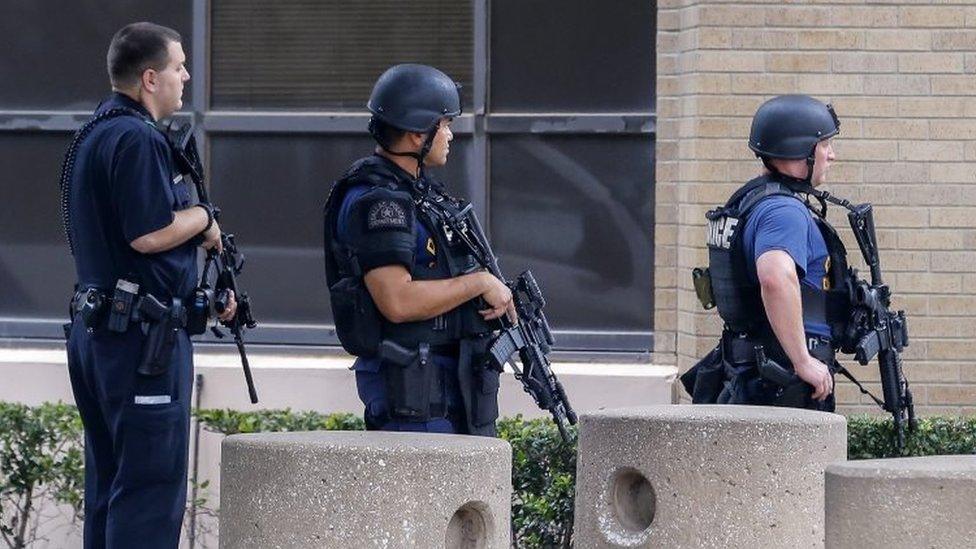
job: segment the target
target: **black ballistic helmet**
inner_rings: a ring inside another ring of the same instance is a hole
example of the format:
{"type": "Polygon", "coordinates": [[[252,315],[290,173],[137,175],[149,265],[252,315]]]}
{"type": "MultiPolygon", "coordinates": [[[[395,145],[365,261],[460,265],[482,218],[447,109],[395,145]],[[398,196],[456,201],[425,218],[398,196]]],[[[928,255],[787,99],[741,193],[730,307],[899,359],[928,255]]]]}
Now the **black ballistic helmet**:
{"type": "Polygon", "coordinates": [[[821,141],[829,138],[839,133],[840,123],[832,107],[806,95],[782,95],[769,100],[760,106],[753,118],[749,140],[749,148],[759,157],[765,159],[812,159],[816,145],[821,141]]]}
{"type": "Polygon", "coordinates": [[[418,161],[418,169],[423,170],[423,161],[430,150],[440,118],[455,117],[461,114],[460,86],[444,73],[434,67],[418,64],[400,64],[389,68],[382,74],[374,85],[367,107],[372,114],[369,124],[369,132],[380,146],[389,154],[413,157],[418,161]],[[420,153],[391,151],[381,128],[383,124],[403,131],[425,133],[427,136],[420,153]]]}
{"type": "Polygon", "coordinates": [[[367,106],[373,116],[389,126],[406,131],[424,133],[433,129],[442,117],[455,117],[461,114],[461,106],[459,90],[460,86],[441,71],[433,67],[417,64],[399,64],[388,69],[379,78],[374,86],[367,106]]]}

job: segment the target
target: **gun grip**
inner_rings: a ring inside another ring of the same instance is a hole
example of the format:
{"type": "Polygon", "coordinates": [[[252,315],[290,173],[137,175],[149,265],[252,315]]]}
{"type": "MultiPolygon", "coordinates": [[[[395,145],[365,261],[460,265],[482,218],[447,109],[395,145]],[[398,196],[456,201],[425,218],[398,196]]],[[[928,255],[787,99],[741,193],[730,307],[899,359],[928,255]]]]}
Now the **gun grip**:
{"type": "Polygon", "coordinates": [[[782,387],[786,387],[793,384],[799,379],[795,372],[788,370],[776,362],[767,358],[761,345],[757,345],[756,349],[757,365],[760,377],[782,387]]]}
{"type": "Polygon", "coordinates": [[[386,339],[381,341],[378,351],[378,356],[384,361],[403,367],[408,366],[414,362],[417,353],[406,348],[390,340],[386,339]]]}
{"type": "Polygon", "coordinates": [[[154,320],[158,321],[164,317],[168,311],[168,308],[151,295],[147,294],[147,295],[142,296],[138,303],[138,308],[141,318],[148,320],[154,320]]]}

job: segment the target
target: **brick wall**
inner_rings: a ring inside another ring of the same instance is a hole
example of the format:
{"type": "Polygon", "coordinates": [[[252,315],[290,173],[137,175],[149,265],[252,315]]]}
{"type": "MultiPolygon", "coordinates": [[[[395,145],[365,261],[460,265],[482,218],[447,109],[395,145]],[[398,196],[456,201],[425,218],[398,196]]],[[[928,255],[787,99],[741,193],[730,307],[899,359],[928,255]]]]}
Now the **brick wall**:
{"type": "MultiPolygon", "coordinates": [[[[976,413],[976,142],[976,4],[952,2],[917,2],[811,1],[793,4],[776,1],[659,0],[657,51],[657,129],[655,342],[658,362],[677,363],[683,372],[714,345],[720,330],[717,313],[700,309],[691,285],[690,268],[706,264],[703,213],[757,173],[760,166],[745,144],[752,114],[762,102],[777,94],[806,93],[833,104],[842,121],[842,133],[834,142],[839,161],[831,168],[828,190],[853,201],[874,203],[883,265],[895,294],[895,306],[909,313],[912,339],[905,367],[920,413],[976,413]]],[[[869,401],[847,382],[837,384],[841,411],[870,411],[869,401]]],[[[864,266],[841,210],[835,207],[830,218],[841,231],[858,267],[864,266]]],[[[851,368],[879,394],[877,366],[851,368]]]]}

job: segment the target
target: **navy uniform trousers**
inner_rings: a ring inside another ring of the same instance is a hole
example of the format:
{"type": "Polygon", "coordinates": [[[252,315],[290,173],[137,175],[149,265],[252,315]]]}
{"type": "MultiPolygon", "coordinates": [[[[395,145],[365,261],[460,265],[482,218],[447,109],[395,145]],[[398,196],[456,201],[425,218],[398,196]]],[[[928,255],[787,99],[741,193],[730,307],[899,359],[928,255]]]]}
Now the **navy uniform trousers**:
{"type": "Polygon", "coordinates": [[[144,337],[138,324],[131,325],[126,333],[111,332],[103,327],[87,330],[80,318],[75,317],[68,342],[68,368],[75,399],[85,428],[85,504],[84,545],[86,549],[155,548],[175,549],[178,545],[186,501],[188,434],[193,369],[191,344],[185,330],[179,331],[170,366],[166,373],[153,377],[142,376],[136,372],[141,357],[144,337]]]}

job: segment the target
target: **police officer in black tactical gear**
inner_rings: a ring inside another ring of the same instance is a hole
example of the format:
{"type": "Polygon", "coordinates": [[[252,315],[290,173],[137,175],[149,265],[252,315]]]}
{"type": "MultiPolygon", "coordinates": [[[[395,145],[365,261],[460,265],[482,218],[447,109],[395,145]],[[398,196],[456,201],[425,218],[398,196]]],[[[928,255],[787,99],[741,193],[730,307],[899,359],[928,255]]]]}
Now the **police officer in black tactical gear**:
{"type": "MultiPolygon", "coordinates": [[[[172,149],[156,123],[180,109],[184,83],[189,79],[180,36],[175,30],[149,23],[134,23],[123,28],[113,37],[106,59],[113,92],[76,135],[66,155],[62,179],[62,209],[67,237],[75,262],[78,280],[71,306],[72,323],[65,328],[68,336],[68,366],[73,392],[85,429],[85,498],[84,547],[174,548],[178,545],[186,499],[188,433],[193,351],[185,329],[185,300],[191,296],[197,280],[197,246],[221,247],[220,232],[208,204],[193,204],[187,182],[175,167],[172,149]]],[[[229,319],[236,313],[233,298],[222,318],[229,319]]]]}
{"type": "Polygon", "coordinates": [[[406,63],[391,67],[377,79],[367,106],[372,115],[368,129],[378,145],[373,154],[355,162],[334,185],[326,203],[324,235],[327,280],[337,333],[345,349],[357,357],[354,367],[359,395],[364,404],[367,429],[474,434],[494,437],[500,372],[489,366],[485,354],[492,330],[487,323],[504,315],[516,320],[511,291],[503,282],[483,270],[444,220],[462,213],[469,204],[448,194],[447,189],[427,173],[427,168],[445,165],[449,152],[452,119],[462,112],[458,85],[435,67],[406,63]]]}
{"type": "Polygon", "coordinates": [[[681,379],[695,402],[709,402],[788,406],[833,411],[835,348],[849,314],[846,284],[847,264],[845,247],[825,218],[825,204],[814,188],[824,183],[835,156],[831,142],[841,126],[831,106],[804,95],[785,95],[768,100],[755,112],[748,145],[762,161],[765,172],[736,191],[725,205],[707,213],[709,268],[694,270],[696,291],[705,308],[716,307],[725,325],[720,344],[681,379]]]}

